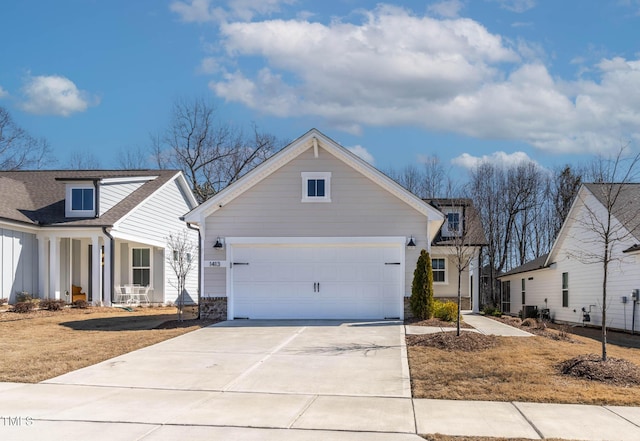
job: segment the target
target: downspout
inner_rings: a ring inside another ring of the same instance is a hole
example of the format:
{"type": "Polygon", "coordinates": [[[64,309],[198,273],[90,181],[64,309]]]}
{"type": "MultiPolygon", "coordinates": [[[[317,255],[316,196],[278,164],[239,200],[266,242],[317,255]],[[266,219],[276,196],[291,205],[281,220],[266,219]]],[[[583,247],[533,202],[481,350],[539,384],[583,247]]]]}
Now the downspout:
{"type": "MultiPolygon", "coordinates": [[[[99,181],[94,179],[93,184],[94,182],[95,194],[95,206],[94,204],[95,212],[95,216],[93,217],[97,218],[100,216],[100,212],[99,208],[100,206],[99,201],[100,203],[99,181]]],[[[106,232],[103,227],[103,230],[108,237],[111,237],[106,232]]]]}
{"type": "MultiPolygon", "coordinates": [[[[198,302],[198,314],[197,319],[200,319],[201,303],[201,275],[202,267],[201,263],[202,255],[202,242],[201,237],[200,228],[194,226],[190,223],[186,221],[187,228],[198,232],[198,288],[197,292],[198,302]]],[[[184,221],[184,217],[180,219],[184,221]]]]}
{"type": "Polygon", "coordinates": [[[110,292],[109,294],[112,304],[114,300],[113,292],[114,294],[115,271],[114,273],[115,265],[115,238],[106,230],[110,227],[102,227],[103,232],[110,240],[110,263],[109,261],[110,267],[110,292]]]}

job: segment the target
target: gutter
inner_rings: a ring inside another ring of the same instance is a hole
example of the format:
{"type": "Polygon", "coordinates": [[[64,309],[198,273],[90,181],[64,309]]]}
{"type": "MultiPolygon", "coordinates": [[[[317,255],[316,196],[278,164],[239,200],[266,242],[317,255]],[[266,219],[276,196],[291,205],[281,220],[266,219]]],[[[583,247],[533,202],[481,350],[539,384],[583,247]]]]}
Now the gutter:
{"type": "MultiPolygon", "coordinates": [[[[200,228],[199,227],[195,227],[190,223],[185,221],[187,228],[198,232],[198,288],[197,292],[198,302],[198,314],[197,319],[200,319],[201,303],[201,285],[202,277],[201,279],[202,263],[202,244],[200,228]]],[[[184,221],[184,216],[179,219],[184,221]]]]}
{"type": "Polygon", "coordinates": [[[111,292],[109,293],[110,301],[113,304],[114,298],[113,299],[115,276],[114,274],[115,264],[115,240],[113,236],[106,229],[110,227],[102,227],[103,232],[110,240],[110,245],[111,249],[110,256],[110,286],[111,292]]]}

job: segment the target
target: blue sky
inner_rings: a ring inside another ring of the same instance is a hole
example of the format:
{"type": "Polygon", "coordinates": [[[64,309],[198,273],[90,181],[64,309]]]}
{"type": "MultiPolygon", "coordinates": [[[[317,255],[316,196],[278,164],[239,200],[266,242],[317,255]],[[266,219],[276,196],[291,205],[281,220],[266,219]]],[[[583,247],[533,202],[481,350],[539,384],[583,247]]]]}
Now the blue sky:
{"type": "Polygon", "coordinates": [[[73,152],[85,152],[98,158],[103,168],[116,167],[115,155],[121,150],[148,146],[150,135],[167,127],[171,102],[180,97],[207,96],[216,101],[221,119],[237,124],[256,123],[261,129],[291,141],[314,126],[345,146],[353,148],[379,168],[400,167],[434,154],[459,174],[484,156],[505,162],[529,158],[546,167],[585,161],[594,154],[615,152],[624,143],[640,149],[640,0],[471,0],[376,2],[353,0],[332,1],[292,0],[56,0],[4,0],[0,9],[0,102],[30,134],[48,139],[61,167],[65,166],[73,152]]]}

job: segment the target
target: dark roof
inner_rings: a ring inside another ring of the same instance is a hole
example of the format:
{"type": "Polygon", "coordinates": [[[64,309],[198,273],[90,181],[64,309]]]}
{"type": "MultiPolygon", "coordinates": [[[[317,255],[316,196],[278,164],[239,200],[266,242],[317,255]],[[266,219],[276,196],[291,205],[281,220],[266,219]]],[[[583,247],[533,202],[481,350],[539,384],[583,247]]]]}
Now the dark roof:
{"type": "Polygon", "coordinates": [[[507,276],[541,269],[545,268],[545,263],[549,254],[545,254],[520,266],[512,269],[498,276],[500,278],[507,276]]]}
{"type": "MultiPolygon", "coordinates": [[[[435,199],[425,199],[423,200],[439,210],[448,207],[462,207],[464,211],[463,218],[463,222],[471,222],[471,224],[465,225],[469,235],[465,243],[471,246],[485,246],[487,242],[479,214],[474,205],[471,199],[465,198],[439,198],[435,199]]],[[[457,244],[456,240],[448,237],[442,237],[442,230],[440,230],[433,241],[433,245],[438,246],[454,246],[457,244]]]]}
{"type": "Polygon", "coordinates": [[[618,183],[607,184],[597,183],[586,183],[585,186],[606,209],[607,193],[610,187],[613,193],[620,191],[620,192],[612,211],[613,216],[632,233],[634,237],[640,241],[640,219],[637,214],[640,213],[640,183],[626,183],[622,184],[618,183]]]}
{"type": "Polygon", "coordinates": [[[64,170],[49,170],[45,171],[0,171],[0,219],[40,226],[111,226],[177,174],[178,170],[84,170],[80,171],[64,170]],[[90,180],[109,178],[143,177],[141,176],[155,176],[156,178],[145,183],[98,218],[65,218],[65,181],[90,180]]]}

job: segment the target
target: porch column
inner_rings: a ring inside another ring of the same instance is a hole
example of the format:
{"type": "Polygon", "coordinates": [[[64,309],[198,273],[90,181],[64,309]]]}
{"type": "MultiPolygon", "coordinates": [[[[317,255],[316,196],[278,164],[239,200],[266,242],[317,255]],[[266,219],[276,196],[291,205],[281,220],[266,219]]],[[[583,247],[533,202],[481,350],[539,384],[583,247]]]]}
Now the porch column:
{"type": "Polygon", "coordinates": [[[112,254],[111,246],[111,240],[105,237],[103,238],[104,244],[104,278],[103,283],[104,289],[103,302],[104,306],[111,306],[112,291],[111,282],[111,252],[112,254]]]}
{"type": "Polygon", "coordinates": [[[50,239],[49,260],[49,298],[60,300],[60,255],[59,251],[60,247],[60,237],[54,237],[50,239]]]}
{"type": "Polygon", "coordinates": [[[101,252],[99,236],[96,235],[91,237],[92,243],[92,265],[91,269],[92,277],[92,291],[93,301],[96,305],[101,303],[101,283],[102,279],[101,268],[101,252]]]}
{"type": "Polygon", "coordinates": [[[472,313],[479,313],[480,299],[480,289],[481,267],[481,261],[480,252],[476,251],[474,255],[474,265],[472,285],[472,313]]]}
{"type": "Polygon", "coordinates": [[[49,271],[47,263],[48,241],[48,237],[42,236],[37,236],[38,246],[38,295],[40,299],[44,299],[49,297],[48,275],[49,271]]]}

